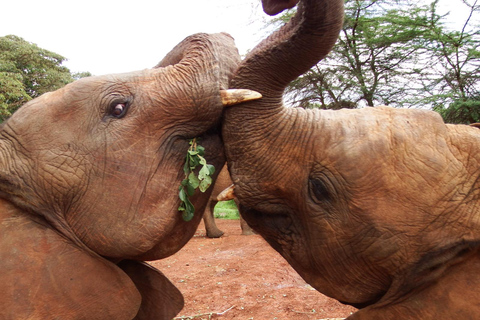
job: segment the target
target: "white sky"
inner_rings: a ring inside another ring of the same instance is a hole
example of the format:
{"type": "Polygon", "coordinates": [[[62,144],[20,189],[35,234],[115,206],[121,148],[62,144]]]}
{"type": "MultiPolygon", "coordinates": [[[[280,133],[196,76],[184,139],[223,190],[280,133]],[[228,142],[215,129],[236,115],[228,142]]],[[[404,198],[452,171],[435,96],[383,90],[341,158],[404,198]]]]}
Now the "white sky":
{"type": "MultiPolygon", "coordinates": [[[[34,43],[40,47],[57,53],[67,58],[66,66],[73,72],[88,71],[95,75],[133,71],[152,67],[179,42],[189,35],[199,32],[228,32],[235,38],[240,54],[244,54],[258,43],[267,33],[262,29],[268,17],[263,13],[259,0],[182,0],[178,1],[158,0],[92,0],[74,1],[54,0],[5,0],[0,5],[0,36],[14,34],[34,43]]],[[[439,0],[446,8],[454,14],[462,14],[458,8],[464,8],[459,0],[439,0]]]]}
{"type": "Polygon", "coordinates": [[[153,67],[178,43],[186,37],[197,32],[215,33],[220,32],[228,32],[233,36],[241,54],[245,53],[263,38],[264,31],[261,31],[266,17],[263,13],[259,0],[182,0],[178,1],[156,0],[89,0],[77,1],[51,0],[5,0],[0,5],[0,36],[12,34],[34,43],[40,47],[59,54],[69,59],[65,64],[72,72],[89,71],[95,75],[133,71],[153,67]]]}

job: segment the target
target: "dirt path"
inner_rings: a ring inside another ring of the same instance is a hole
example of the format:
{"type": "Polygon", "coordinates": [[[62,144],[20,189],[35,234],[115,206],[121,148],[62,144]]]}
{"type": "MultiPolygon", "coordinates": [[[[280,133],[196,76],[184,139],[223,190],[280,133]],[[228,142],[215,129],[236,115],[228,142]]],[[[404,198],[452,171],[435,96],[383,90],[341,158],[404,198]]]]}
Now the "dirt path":
{"type": "Polygon", "coordinates": [[[356,310],[342,304],[319,293],[311,287],[289,266],[287,262],[258,235],[242,236],[238,220],[217,220],[217,224],[221,230],[225,231],[225,235],[219,239],[210,239],[205,237],[205,230],[202,222],[193,239],[179,252],[170,258],[151,263],[159,269],[178,287],[185,297],[185,306],[176,319],[254,319],[263,320],[274,319],[303,320],[333,318],[344,318],[356,310]],[[187,317],[198,315],[194,318],[187,317]],[[223,312],[223,315],[215,315],[223,312]]]}

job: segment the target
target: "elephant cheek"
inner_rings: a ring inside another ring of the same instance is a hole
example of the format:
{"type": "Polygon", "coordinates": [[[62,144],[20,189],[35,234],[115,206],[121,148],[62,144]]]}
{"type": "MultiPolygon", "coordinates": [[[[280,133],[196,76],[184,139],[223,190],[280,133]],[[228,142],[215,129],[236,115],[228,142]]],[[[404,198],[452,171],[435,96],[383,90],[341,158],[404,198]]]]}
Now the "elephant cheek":
{"type": "Polygon", "coordinates": [[[201,207],[196,207],[196,213],[193,219],[187,222],[183,221],[180,212],[176,212],[176,222],[169,232],[159,232],[156,241],[156,245],[146,252],[134,257],[135,260],[142,260],[147,261],[163,259],[172,255],[179,251],[194,235],[203,216],[197,212],[203,212],[201,207]]]}

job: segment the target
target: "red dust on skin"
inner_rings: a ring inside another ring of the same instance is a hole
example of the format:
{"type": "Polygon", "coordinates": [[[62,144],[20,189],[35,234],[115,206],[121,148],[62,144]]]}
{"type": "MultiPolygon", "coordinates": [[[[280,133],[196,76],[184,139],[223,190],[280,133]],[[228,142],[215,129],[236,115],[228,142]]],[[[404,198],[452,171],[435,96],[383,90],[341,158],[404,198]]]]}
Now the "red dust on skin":
{"type": "Polygon", "coordinates": [[[194,236],[185,247],[171,257],[150,263],[159,268],[182,293],[186,304],[176,319],[184,319],[188,316],[199,316],[194,319],[263,319],[279,319],[302,320],[336,318],[343,319],[355,312],[355,308],[340,303],[319,293],[306,283],[278,253],[265,242],[260,235],[242,236],[239,220],[216,220],[217,224],[221,230],[225,231],[225,235],[218,239],[208,239],[202,222],[194,236]],[[225,312],[222,316],[215,314],[225,312]]]}

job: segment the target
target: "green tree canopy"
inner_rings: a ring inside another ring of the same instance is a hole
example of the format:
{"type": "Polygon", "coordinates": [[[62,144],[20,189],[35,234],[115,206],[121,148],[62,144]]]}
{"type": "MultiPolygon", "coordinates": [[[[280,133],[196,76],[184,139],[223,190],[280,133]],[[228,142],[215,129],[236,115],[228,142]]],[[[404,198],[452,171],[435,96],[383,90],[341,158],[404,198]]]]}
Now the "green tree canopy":
{"type": "MultiPolygon", "coordinates": [[[[425,91],[429,93],[425,100],[432,105],[434,110],[440,113],[446,122],[467,124],[480,121],[480,25],[473,20],[474,16],[480,13],[480,5],[478,0],[462,0],[463,4],[469,9],[469,13],[459,30],[448,30],[441,25],[431,25],[430,32],[426,35],[429,51],[432,58],[428,64],[430,68],[425,68],[421,74],[423,80],[425,91]]],[[[434,13],[438,0],[431,3],[433,13],[434,13]]]]}
{"type": "MultiPolygon", "coordinates": [[[[396,107],[429,107],[438,110],[455,102],[457,107],[468,105],[470,109],[476,103],[463,103],[470,100],[478,101],[480,81],[480,50],[479,27],[473,25],[473,16],[478,11],[477,0],[461,0],[470,10],[470,15],[463,25],[462,30],[453,30],[446,27],[448,15],[442,16],[438,14],[438,0],[426,5],[408,0],[345,0],[345,22],[338,41],[330,54],[322,61],[308,72],[293,82],[287,89],[287,96],[291,103],[296,106],[326,108],[330,109],[363,107],[384,104],[396,107]]],[[[287,21],[294,12],[290,11],[284,14],[274,22],[287,21]]]]}
{"type": "Polygon", "coordinates": [[[330,54],[314,68],[291,84],[288,91],[293,103],[305,107],[336,108],[369,106],[384,104],[402,106],[406,97],[414,93],[413,89],[409,86],[415,73],[412,67],[416,64],[416,57],[422,49],[422,36],[427,32],[430,18],[428,7],[418,7],[406,0],[345,0],[345,22],[338,41],[330,54]]]}
{"type": "Polygon", "coordinates": [[[459,99],[453,102],[446,108],[441,105],[435,106],[434,110],[440,113],[445,122],[461,124],[465,124],[480,123],[480,97],[477,98],[467,99],[459,99]]]}
{"type": "MultiPolygon", "coordinates": [[[[26,102],[39,96],[44,93],[55,90],[71,82],[76,78],[62,63],[66,60],[63,56],[41,48],[17,36],[9,35],[4,37],[0,37],[0,120],[4,120],[10,116],[13,112],[26,102]]],[[[90,73],[82,73],[78,77],[90,76],[90,73]]]]}

